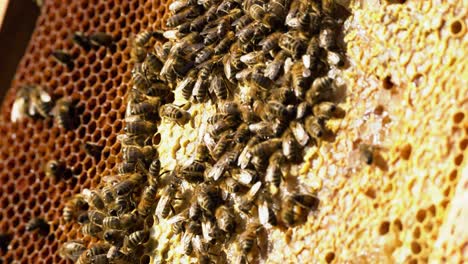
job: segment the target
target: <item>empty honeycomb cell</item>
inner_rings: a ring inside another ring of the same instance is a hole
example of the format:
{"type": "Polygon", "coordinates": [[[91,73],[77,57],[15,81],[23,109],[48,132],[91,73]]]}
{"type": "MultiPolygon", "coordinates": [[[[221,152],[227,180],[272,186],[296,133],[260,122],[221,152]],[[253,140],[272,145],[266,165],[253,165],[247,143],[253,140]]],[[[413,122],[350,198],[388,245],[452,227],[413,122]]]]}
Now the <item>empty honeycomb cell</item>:
{"type": "Polygon", "coordinates": [[[463,154],[461,154],[457,155],[454,159],[454,162],[455,166],[460,166],[462,164],[463,160],[463,154]]]}
{"type": "Polygon", "coordinates": [[[335,253],[333,252],[328,252],[327,254],[326,252],[325,258],[325,262],[328,263],[332,263],[335,258],[335,253]]]}
{"type": "Polygon", "coordinates": [[[420,253],[422,249],[420,243],[416,242],[418,241],[414,241],[412,242],[411,243],[411,249],[412,253],[417,255],[418,254],[420,253]]]}
{"type": "Polygon", "coordinates": [[[465,113],[461,112],[458,112],[454,114],[453,117],[453,121],[455,124],[459,124],[460,123],[464,120],[465,117],[465,113]]]}
{"type": "Polygon", "coordinates": [[[419,226],[416,226],[414,229],[412,234],[414,239],[416,239],[416,240],[420,238],[421,236],[421,230],[419,226]]]}
{"type": "Polygon", "coordinates": [[[465,138],[461,140],[459,144],[459,148],[462,152],[463,151],[467,148],[468,144],[468,138],[465,138]]]}
{"type": "Polygon", "coordinates": [[[389,232],[390,226],[390,222],[386,221],[383,221],[380,225],[378,231],[379,235],[385,235],[389,232]]]}
{"type": "Polygon", "coordinates": [[[461,19],[457,18],[455,19],[454,19],[448,23],[450,27],[450,32],[453,37],[460,37],[465,35],[466,29],[465,21],[461,19]]]}

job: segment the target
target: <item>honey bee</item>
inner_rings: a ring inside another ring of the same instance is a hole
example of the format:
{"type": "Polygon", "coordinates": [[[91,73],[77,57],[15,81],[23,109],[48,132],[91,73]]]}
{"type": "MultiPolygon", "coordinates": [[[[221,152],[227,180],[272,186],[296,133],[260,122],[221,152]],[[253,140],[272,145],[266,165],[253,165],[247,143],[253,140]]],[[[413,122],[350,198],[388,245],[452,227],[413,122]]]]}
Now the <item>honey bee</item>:
{"type": "Polygon", "coordinates": [[[211,221],[207,219],[201,223],[201,228],[204,242],[206,243],[210,243],[221,235],[220,229],[217,226],[215,221],[211,221]]]}
{"type": "Polygon", "coordinates": [[[111,263],[131,263],[136,260],[134,260],[131,254],[126,254],[120,251],[118,246],[111,246],[107,254],[107,257],[111,263]]]}
{"type": "Polygon", "coordinates": [[[222,177],[227,169],[234,164],[239,154],[238,150],[234,149],[234,150],[229,151],[222,155],[212,167],[208,170],[206,174],[208,179],[210,179],[216,182],[217,181],[222,177]]]}
{"type": "Polygon", "coordinates": [[[156,209],[156,215],[160,218],[167,218],[169,214],[173,209],[171,203],[172,200],[176,191],[176,187],[174,184],[170,184],[164,188],[161,194],[161,196],[157,204],[156,209]]]}
{"type": "Polygon", "coordinates": [[[82,253],[86,251],[87,248],[86,248],[82,242],[76,241],[68,241],[70,242],[66,242],[60,247],[58,252],[61,257],[67,259],[74,261],[74,262],[78,260],[82,253]]]}
{"type": "Polygon", "coordinates": [[[179,82],[176,88],[177,91],[181,91],[182,94],[185,100],[189,100],[192,95],[193,90],[196,80],[195,76],[194,71],[191,71],[183,80],[179,82]]]}
{"type": "Polygon", "coordinates": [[[265,201],[258,206],[258,212],[259,222],[264,226],[276,226],[277,224],[277,220],[275,212],[273,208],[272,207],[271,203],[265,200],[265,201]]]}
{"type": "Polygon", "coordinates": [[[217,187],[204,184],[200,186],[199,191],[197,196],[197,200],[199,205],[205,212],[209,214],[213,213],[214,210],[218,204],[220,199],[219,189],[217,187]]]}
{"type": "Polygon", "coordinates": [[[97,47],[101,46],[108,47],[112,45],[113,43],[113,37],[110,35],[106,33],[101,32],[97,32],[90,35],[90,40],[91,44],[97,47]]]}
{"type": "Polygon", "coordinates": [[[208,127],[208,134],[213,138],[219,138],[220,135],[224,132],[234,127],[238,124],[238,119],[234,116],[229,116],[225,118],[216,122],[215,124],[208,127]]]}
{"type": "Polygon", "coordinates": [[[217,208],[215,214],[215,218],[216,216],[217,223],[220,229],[228,234],[230,234],[234,232],[236,225],[234,214],[234,213],[231,209],[224,205],[217,208]]]}
{"type": "Polygon", "coordinates": [[[215,55],[219,55],[224,53],[228,50],[230,46],[235,40],[235,33],[231,31],[230,31],[226,33],[226,34],[221,40],[214,48],[214,53],[215,55]]]}
{"type": "Polygon", "coordinates": [[[115,198],[115,194],[112,186],[106,185],[108,186],[104,186],[101,190],[101,196],[105,204],[109,204],[113,202],[115,198]]]}
{"type": "MultiPolygon", "coordinates": [[[[276,101],[269,101],[266,106],[266,112],[267,116],[270,115],[270,116],[275,118],[282,119],[286,118],[288,115],[288,111],[286,107],[280,102],[276,101]]],[[[273,119],[272,117],[270,120],[273,119]]]]}
{"type": "Polygon", "coordinates": [[[53,110],[53,114],[55,117],[56,121],[59,125],[60,126],[67,130],[68,130],[72,129],[75,125],[74,120],[75,120],[74,113],[75,113],[74,108],[71,101],[67,99],[63,98],[57,101],[55,106],[53,110]]]}
{"type": "Polygon", "coordinates": [[[219,159],[224,152],[230,147],[233,138],[233,134],[228,132],[227,133],[223,133],[223,135],[219,138],[218,142],[215,146],[213,150],[211,152],[211,156],[215,159],[219,159]]]}
{"type": "Polygon", "coordinates": [[[282,50],[281,49],[275,56],[273,60],[268,64],[267,65],[265,69],[265,77],[267,77],[272,80],[276,80],[276,79],[279,75],[286,59],[288,57],[288,53],[286,51],[282,50]]]}
{"type": "Polygon", "coordinates": [[[306,118],[305,121],[304,126],[305,124],[305,129],[310,136],[316,139],[317,139],[321,138],[324,134],[325,132],[323,126],[323,120],[321,119],[319,119],[313,116],[310,116],[306,118]]]}
{"type": "Polygon", "coordinates": [[[136,45],[141,46],[139,47],[144,47],[149,41],[152,37],[153,36],[153,32],[149,31],[142,31],[136,35],[134,39],[136,45]]]}
{"type": "Polygon", "coordinates": [[[26,231],[31,232],[37,230],[38,230],[38,233],[42,235],[46,235],[49,233],[50,229],[49,223],[44,219],[42,218],[33,218],[26,224],[25,229],[26,231]]]}
{"type": "Polygon", "coordinates": [[[298,35],[294,36],[290,33],[286,33],[281,36],[281,37],[278,44],[282,49],[286,51],[290,54],[295,58],[298,59],[305,52],[306,46],[303,40],[297,36],[298,35]]]}
{"type": "Polygon", "coordinates": [[[125,227],[127,230],[131,230],[136,229],[136,230],[144,228],[143,227],[143,225],[144,223],[142,218],[135,213],[133,212],[131,213],[126,213],[121,215],[120,217],[121,227],[125,227]]]}
{"type": "Polygon", "coordinates": [[[185,166],[183,166],[179,169],[177,174],[188,182],[193,183],[199,183],[204,181],[204,172],[206,168],[205,164],[203,162],[197,161],[196,160],[191,163],[185,166]]]}
{"type": "Polygon", "coordinates": [[[148,216],[155,203],[155,199],[157,191],[157,184],[155,183],[151,183],[151,184],[144,188],[144,190],[142,194],[140,202],[138,203],[137,210],[139,214],[140,215],[145,217],[148,216]]]}
{"type": "Polygon", "coordinates": [[[101,196],[97,191],[92,191],[88,189],[84,189],[82,192],[84,198],[87,202],[90,205],[99,210],[103,210],[105,209],[105,205],[104,201],[101,196]]]}
{"type": "Polygon", "coordinates": [[[237,32],[244,28],[253,22],[253,20],[251,16],[247,14],[244,15],[240,17],[231,24],[231,25],[235,27],[235,31],[237,32]]]}
{"type": "Polygon", "coordinates": [[[108,216],[104,218],[102,222],[102,226],[105,230],[112,229],[121,230],[122,226],[122,224],[119,218],[120,217],[112,216],[108,216]]]}
{"type": "Polygon", "coordinates": [[[85,224],[89,222],[89,219],[88,212],[85,211],[85,212],[80,213],[77,217],[77,222],[80,224],[85,224]]]}
{"type": "Polygon", "coordinates": [[[375,146],[367,144],[360,144],[359,146],[359,150],[361,158],[366,164],[371,165],[374,161],[375,154],[378,148],[375,146]]]}
{"type": "Polygon", "coordinates": [[[224,181],[224,186],[225,190],[229,193],[236,193],[240,191],[241,190],[241,186],[235,179],[228,177],[226,177],[224,181]]]}
{"type": "Polygon", "coordinates": [[[239,143],[245,143],[250,137],[250,132],[249,127],[246,123],[242,123],[237,129],[234,135],[234,142],[239,143]]]}
{"type": "Polygon", "coordinates": [[[141,66],[143,71],[146,75],[149,80],[156,80],[158,79],[158,75],[163,66],[162,62],[157,58],[157,56],[150,52],[149,52],[146,57],[141,66]]]}
{"type": "Polygon", "coordinates": [[[169,6],[169,10],[174,13],[176,13],[186,7],[193,4],[195,2],[191,0],[178,0],[171,2],[171,4],[169,6]]]}
{"type": "Polygon", "coordinates": [[[48,161],[44,168],[46,177],[49,177],[55,181],[56,181],[61,178],[65,178],[68,176],[67,173],[67,169],[65,163],[61,161],[55,160],[51,160],[49,161],[48,161]]]}
{"type": "MultiPolygon", "coordinates": [[[[287,159],[294,162],[299,161],[302,156],[301,153],[301,145],[297,142],[295,137],[294,136],[292,131],[288,131],[283,134],[282,148],[282,152],[287,159]]],[[[305,133],[305,131],[302,132],[305,133]]],[[[297,125],[296,128],[297,130],[297,125]]]]}
{"type": "MultiPolygon", "coordinates": [[[[201,34],[204,36],[204,45],[208,45],[212,44],[218,40],[223,38],[227,33],[230,28],[229,24],[226,20],[222,19],[222,20],[218,22],[217,26],[204,30],[201,34]]],[[[214,52],[214,49],[211,50],[214,52]]]]}
{"type": "Polygon", "coordinates": [[[143,134],[154,134],[157,130],[157,125],[149,121],[147,121],[143,120],[141,116],[137,115],[133,115],[135,116],[130,116],[125,118],[126,123],[124,128],[124,132],[128,135],[126,136],[131,136],[143,134]]]}
{"type": "Polygon", "coordinates": [[[124,146],[123,149],[123,159],[128,162],[138,162],[139,160],[144,161],[146,162],[151,160],[158,155],[157,150],[151,145],[149,146],[139,147],[131,145],[129,146],[124,146]]]}
{"type": "Polygon", "coordinates": [[[209,83],[210,72],[208,68],[207,67],[203,67],[198,74],[197,79],[194,85],[192,93],[193,98],[195,102],[200,103],[205,102],[208,92],[208,90],[210,82],[209,83]]]}
{"type": "Polygon", "coordinates": [[[304,67],[303,63],[297,62],[292,65],[291,72],[291,79],[294,92],[295,96],[300,99],[304,98],[306,92],[305,91],[310,82],[311,73],[310,70],[304,67]]]}
{"type": "Polygon", "coordinates": [[[51,54],[56,61],[68,67],[68,68],[72,68],[73,66],[73,58],[70,54],[63,50],[53,50],[51,54]]]}
{"type": "Polygon", "coordinates": [[[258,138],[267,139],[277,136],[271,124],[271,122],[266,121],[262,121],[260,122],[248,125],[248,128],[250,132],[256,134],[258,138]]]}
{"type": "Polygon", "coordinates": [[[228,85],[223,75],[219,74],[216,74],[212,79],[210,87],[210,90],[213,91],[216,96],[218,100],[223,100],[227,99],[229,90],[228,85]]]}
{"type": "Polygon", "coordinates": [[[185,234],[182,239],[183,248],[184,250],[184,254],[188,256],[192,254],[193,250],[193,246],[192,242],[193,234],[191,234],[185,233],[185,234]]]}
{"type": "Polygon", "coordinates": [[[89,213],[88,214],[90,222],[96,225],[101,226],[103,225],[103,221],[105,217],[106,219],[106,214],[100,211],[96,210],[91,210],[87,212],[89,213]]]}
{"type": "Polygon", "coordinates": [[[104,240],[110,244],[111,245],[119,247],[122,246],[125,236],[125,232],[120,230],[108,230],[106,231],[105,231],[103,236],[104,240]]]}
{"type": "Polygon", "coordinates": [[[84,224],[81,229],[81,233],[84,235],[90,235],[88,236],[98,237],[101,232],[102,232],[102,228],[99,226],[92,223],[86,223],[88,224],[84,224]]]}
{"type": "Polygon", "coordinates": [[[155,158],[151,163],[148,170],[149,174],[153,180],[154,182],[158,182],[158,178],[160,175],[161,163],[159,159],[160,158],[155,158]]]}
{"type": "Polygon", "coordinates": [[[304,194],[294,194],[286,197],[282,206],[281,215],[281,219],[286,225],[290,227],[296,224],[304,215],[304,209],[310,210],[314,210],[318,207],[319,202],[318,198],[312,195],[304,194]]]}
{"type": "Polygon", "coordinates": [[[276,194],[281,183],[282,177],[283,179],[283,174],[281,168],[282,165],[284,161],[284,157],[280,151],[276,151],[275,153],[271,155],[268,166],[266,170],[265,177],[265,182],[269,185],[270,191],[272,194],[276,194]]]}
{"type": "Polygon", "coordinates": [[[159,115],[163,118],[165,118],[171,121],[175,122],[179,125],[183,126],[188,120],[190,118],[190,114],[188,112],[173,104],[166,104],[162,106],[161,106],[159,111],[159,115]]]}
{"type": "Polygon", "coordinates": [[[83,143],[83,147],[86,153],[90,156],[96,159],[98,159],[101,155],[102,151],[104,148],[105,147],[97,143],[89,142],[90,141],[83,143]]]}
{"type": "Polygon", "coordinates": [[[91,43],[89,39],[83,32],[78,32],[78,31],[73,33],[72,40],[73,42],[81,47],[86,50],[89,50],[91,47],[91,43]]]}
{"type": "Polygon", "coordinates": [[[146,181],[146,177],[147,176],[142,173],[138,172],[132,174],[129,178],[118,183],[114,186],[115,193],[119,196],[123,196],[128,194],[133,191],[135,187],[142,184],[146,181]]]}
{"type": "Polygon", "coordinates": [[[93,256],[90,259],[90,263],[101,264],[108,264],[109,262],[108,257],[107,259],[107,254],[101,254],[93,256]]]}
{"type": "Polygon", "coordinates": [[[257,196],[259,192],[262,185],[262,181],[259,181],[252,185],[252,186],[247,193],[240,197],[236,199],[236,206],[240,211],[248,214],[254,203],[253,203],[257,196]]]}
{"type": "Polygon", "coordinates": [[[333,79],[327,76],[323,76],[325,77],[320,77],[315,79],[312,84],[310,89],[307,91],[305,99],[309,104],[314,105],[320,102],[325,101],[330,101],[332,98],[334,93],[333,90],[333,79]]]}
{"type": "Polygon", "coordinates": [[[253,156],[258,156],[267,157],[271,154],[281,146],[281,139],[275,138],[273,138],[257,144],[253,146],[251,152],[253,156]]]}
{"type": "Polygon", "coordinates": [[[188,234],[197,235],[202,235],[203,231],[203,229],[202,224],[198,221],[189,221],[186,226],[186,231],[188,234]]]}
{"type": "Polygon", "coordinates": [[[265,54],[264,52],[260,50],[261,51],[253,51],[241,56],[240,58],[241,62],[242,62],[247,65],[253,65],[257,64],[262,63],[265,61],[265,54]]]}
{"type": "Polygon", "coordinates": [[[233,173],[231,173],[232,178],[239,183],[245,186],[251,186],[253,182],[257,181],[258,177],[258,175],[256,171],[251,169],[242,169],[238,170],[234,170],[233,173]]]}
{"type": "Polygon", "coordinates": [[[132,210],[133,210],[134,206],[130,200],[128,196],[117,196],[115,199],[114,203],[110,206],[109,210],[109,214],[112,216],[115,216],[124,214],[132,210]]]}
{"type": "Polygon", "coordinates": [[[167,222],[167,223],[171,225],[171,231],[176,235],[186,230],[184,226],[186,222],[188,214],[187,210],[183,212],[170,218],[167,222]]]}
{"type": "Polygon", "coordinates": [[[266,77],[264,73],[265,67],[263,66],[257,65],[253,70],[252,68],[252,73],[247,77],[247,81],[254,87],[265,90],[270,89],[273,85],[272,79],[271,81],[270,78],[266,77]]]}
{"type": "Polygon", "coordinates": [[[133,45],[130,51],[130,55],[133,62],[136,63],[142,63],[145,59],[147,55],[147,49],[139,46],[133,45]]]}
{"type": "Polygon", "coordinates": [[[256,246],[256,240],[258,231],[261,229],[261,225],[257,223],[249,223],[247,226],[245,231],[240,234],[238,244],[239,248],[244,255],[249,253],[252,249],[255,244],[256,246]]]}
{"type": "Polygon", "coordinates": [[[261,138],[256,136],[257,137],[253,137],[250,139],[249,140],[244,148],[239,155],[237,164],[241,169],[245,169],[249,164],[252,156],[251,150],[252,152],[252,147],[260,142],[261,142],[261,138]]]}
{"type": "Polygon", "coordinates": [[[146,230],[141,230],[134,232],[125,237],[124,243],[124,247],[128,250],[126,251],[131,251],[135,249],[138,245],[145,243],[149,238],[150,233],[146,230]]]}
{"type": "Polygon", "coordinates": [[[262,37],[268,32],[268,28],[267,28],[262,24],[259,22],[255,21],[240,29],[236,34],[239,39],[242,43],[247,43],[256,39],[260,39],[262,37]]]}
{"type": "Polygon", "coordinates": [[[200,64],[206,61],[214,54],[214,50],[212,47],[208,46],[207,46],[198,53],[195,58],[195,64],[200,64]]]}
{"type": "Polygon", "coordinates": [[[316,210],[319,204],[319,199],[315,196],[310,194],[300,193],[296,193],[298,194],[293,194],[292,197],[296,203],[304,208],[312,210],[316,210]]]}
{"type": "Polygon", "coordinates": [[[19,89],[12,107],[11,116],[11,121],[15,122],[21,119],[26,115],[31,117],[35,117],[39,116],[43,118],[47,118],[49,116],[49,112],[52,108],[53,102],[51,96],[46,92],[38,86],[34,85],[24,85],[19,89]]]}
{"type": "Polygon", "coordinates": [[[313,113],[315,117],[326,119],[332,118],[336,112],[337,108],[336,104],[335,104],[331,102],[322,102],[313,106],[313,113]]]}
{"type": "Polygon", "coordinates": [[[96,244],[95,244],[90,248],[84,252],[84,254],[88,259],[98,255],[105,254],[110,248],[110,246],[104,243],[98,243],[96,244]]]}
{"type": "Polygon", "coordinates": [[[320,31],[319,40],[319,46],[327,50],[332,50],[336,49],[337,45],[337,32],[331,28],[330,27],[326,27],[320,31]]]}
{"type": "Polygon", "coordinates": [[[194,18],[200,15],[200,10],[197,6],[196,8],[190,7],[186,7],[168,18],[166,22],[166,26],[170,28],[172,28],[177,26],[181,24],[189,18],[194,18]]]}
{"type": "Polygon", "coordinates": [[[295,120],[296,119],[302,119],[309,115],[311,112],[311,108],[310,104],[306,101],[303,101],[297,105],[296,114],[295,120]]]}
{"type": "Polygon", "coordinates": [[[331,65],[333,65],[337,67],[343,67],[345,64],[345,58],[343,54],[338,52],[330,51],[328,51],[327,54],[327,62],[331,65]]]}
{"type": "Polygon", "coordinates": [[[66,222],[69,222],[78,215],[79,212],[87,209],[88,205],[86,201],[82,195],[76,195],[66,203],[66,204],[63,211],[63,217],[66,222]]]}
{"type": "Polygon", "coordinates": [[[188,209],[188,216],[190,220],[195,221],[199,221],[202,215],[202,209],[196,200],[192,200],[188,209]]]}
{"type": "Polygon", "coordinates": [[[146,76],[141,72],[137,71],[137,72],[132,73],[132,76],[133,86],[137,89],[141,91],[144,91],[149,88],[150,84],[150,82],[146,76]]]}

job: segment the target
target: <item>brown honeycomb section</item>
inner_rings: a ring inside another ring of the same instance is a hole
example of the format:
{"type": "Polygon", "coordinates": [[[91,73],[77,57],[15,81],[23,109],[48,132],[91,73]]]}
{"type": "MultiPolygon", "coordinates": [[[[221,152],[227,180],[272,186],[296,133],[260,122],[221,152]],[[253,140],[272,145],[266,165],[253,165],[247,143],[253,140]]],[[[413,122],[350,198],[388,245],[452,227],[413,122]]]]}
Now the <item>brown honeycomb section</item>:
{"type": "Polygon", "coordinates": [[[15,78],[2,106],[0,121],[0,201],[0,233],[9,235],[11,239],[6,250],[0,248],[0,258],[5,264],[17,261],[24,263],[67,263],[56,254],[59,246],[66,241],[81,238],[77,224],[65,224],[60,216],[66,200],[83,189],[96,187],[99,183],[102,175],[110,174],[118,159],[114,158],[120,153],[120,145],[115,136],[122,130],[125,108],[125,96],[130,78],[129,48],[131,37],[141,30],[159,28],[158,20],[165,11],[165,1],[78,1],[46,0],[41,10],[41,14],[37,21],[36,27],[26,52],[18,67],[15,78]],[[56,99],[67,97],[77,101],[79,125],[76,129],[67,131],[57,125],[52,118],[34,120],[30,118],[25,118],[16,123],[10,123],[10,111],[18,88],[25,84],[36,84],[41,86],[56,99]],[[98,32],[105,32],[114,36],[115,44],[112,48],[101,47],[87,52],[71,41],[71,34],[75,31],[81,31],[87,34],[98,32]],[[51,159],[62,160],[73,173],[73,178],[55,182],[45,177],[43,166],[51,159]],[[34,217],[43,217],[50,225],[50,234],[44,237],[34,232],[25,232],[25,224],[34,217]],[[74,57],[74,69],[69,69],[57,63],[50,55],[55,49],[64,49],[74,57]],[[98,161],[85,153],[82,144],[89,141],[105,146],[98,161]]]}

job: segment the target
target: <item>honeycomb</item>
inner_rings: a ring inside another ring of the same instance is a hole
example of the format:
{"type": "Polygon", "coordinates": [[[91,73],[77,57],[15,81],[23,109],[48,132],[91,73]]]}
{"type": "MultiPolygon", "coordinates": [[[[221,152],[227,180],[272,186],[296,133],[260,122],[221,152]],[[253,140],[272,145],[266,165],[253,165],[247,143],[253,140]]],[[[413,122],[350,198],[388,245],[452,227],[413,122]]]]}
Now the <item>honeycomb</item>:
{"type": "MultiPolygon", "coordinates": [[[[447,2],[442,5],[436,1],[408,1],[404,4],[367,4],[363,1],[351,6],[353,14],[348,20],[346,38],[351,67],[341,73],[349,92],[345,105],[347,115],[332,127],[340,131],[333,143],[326,145],[319,150],[311,149],[305,158],[308,162],[301,168],[301,180],[312,188],[320,190],[319,195],[324,202],[319,211],[304,225],[284,231],[271,231],[270,262],[302,262],[313,259],[317,262],[355,263],[396,262],[418,263],[435,262],[461,263],[468,261],[466,221],[467,215],[466,202],[468,166],[466,160],[468,133],[466,82],[467,70],[463,61],[466,51],[467,3],[462,1],[447,2]],[[376,166],[363,166],[356,161],[357,147],[362,141],[382,146],[376,166]]],[[[45,1],[36,29],[2,109],[0,130],[4,136],[0,140],[1,227],[1,257],[4,262],[65,263],[56,253],[60,243],[80,237],[77,226],[63,223],[60,216],[66,199],[86,188],[95,188],[103,175],[110,174],[119,159],[120,147],[116,137],[121,131],[125,108],[125,96],[130,75],[128,38],[144,29],[159,27],[158,22],[165,11],[164,2],[141,3],[90,1],[77,2],[45,1]],[[25,120],[12,124],[9,119],[16,89],[28,82],[43,85],[54,98],[69,97],[79,100],[80,124],[76,130],[66,131],[56,125],[51,119],[25,120]],[[69,41],[69,34],[74,30],[88,32],[102,31],[111,33],[116,39],[115,50],[102,48],[85,53],[69,41]],[[74,177],[57,183],[45,177],[43,166],[51,159],[63,160],[72,170],[74,177]],[[24,230],[26,223],[34,217],[43,217],[51,224],[50,233],[45,237],[24,230]],[[48,56],[53,49],[68,49],[75,59],[75,66],[72,71],[58,64],[48,56]],[[86,155],[81,146],[89,140],[105,146],[99,160],[86,155]]],[[[178,131],[169,126],[165,131],[178,131]]]]}

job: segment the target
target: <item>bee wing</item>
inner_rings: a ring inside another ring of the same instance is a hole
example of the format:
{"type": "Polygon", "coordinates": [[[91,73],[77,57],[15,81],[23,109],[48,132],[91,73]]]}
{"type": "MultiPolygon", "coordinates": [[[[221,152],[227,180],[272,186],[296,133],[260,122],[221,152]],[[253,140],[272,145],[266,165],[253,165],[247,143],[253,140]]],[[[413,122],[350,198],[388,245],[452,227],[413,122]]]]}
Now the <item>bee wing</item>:
{"type": "Polygon", "coordinates": [[[170,224],[174,224],[181,221],[184,221],[187,217],[188,210],[187,210],[183,212],[170,218],[171,219],[168,219],[167,223],[170,224]]]}
{"type": "Polygon", "coordinates": [[[215,182],[219,180],[223,174],[225,170],[225,168],[224,164],[220,164],[224,162],[219,162],[223,160],[219,160],[215,165],[208,170],[207,171],[207,177],[213,179],[215,182]]]}
{"type": "Polygon", "coordinates": [[[20,98],[16,100],[15,101],[13,104],[10,118],[12,122],[15,122],[22,118],[24,114],[25,105],[26,101],[24,98],[20,98]]]}
{"type": "Polygon", "coordinates": [[[245,147],[241,153],[240,154],[238,158],[238,167],[239,165],[241,169],[245,169],[248,165],[252,156],[252,155],[250,152],[248,147],[245,147]]]}
{"type": "Polygon", "coordinates": [[[162,216],[163,212],[165,209],[167,205],[170,201],[170,197],[166,195],[164,196],[162,196],[159,200],[155,211],[156,215],[160,218],[164,218],[162,216]]]}
{"type": "Polygon", "coordinates": [[[252,200],[258,192],[260,189],[262,184],[261,181],[257,181],[259,182],[255,183],[247,193],[245,196],[248,200],[252,200]]]}
{"type": "Polygon", "coordinates": [[[268,224],[269,216],[268,204],[265,200],[258,208],[258,214],[260,223],[265,226],[266,225],[268,224]]]}
{"type": "Polygon", "coordinates": [[[39,93],[39,98],[41,101],[46,103],[51,102],[52,99],[50,95],[46,92],[42,90],[40,90],[39,93]]]}
{"type": "Polygon", "coordinates": [[[205,221],[201,223],[203,237],[206,243],[212,240],[213,239],[210,234],[210,229],[212,228],[211,223],[210,221],[205,221]]]}
{"type": "Polygon", "coordinates": [[[309,136],[307,132],[305,130],[303,126],[300,122],[292,122],[291,125],[291,129],[294,136],[297,141],[300,145],[304,147],[308,142],[309,140],[309,136]]]}

